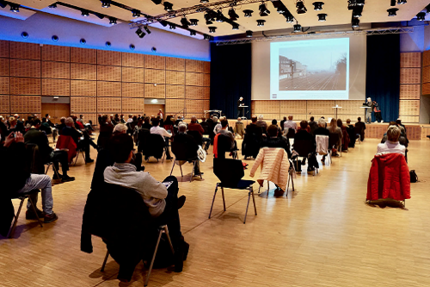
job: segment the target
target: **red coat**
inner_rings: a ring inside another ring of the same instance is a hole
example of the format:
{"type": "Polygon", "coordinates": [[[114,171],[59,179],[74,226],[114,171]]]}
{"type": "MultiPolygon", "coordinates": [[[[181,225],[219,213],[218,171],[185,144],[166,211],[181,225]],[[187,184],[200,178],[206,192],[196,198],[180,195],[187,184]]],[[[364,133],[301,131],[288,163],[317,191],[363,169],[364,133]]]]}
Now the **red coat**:
{"type": "Polygon", "coordinates": [[[56,146],[57,149],[68,149],[68,161],[70,164],[75,156],[76,156],[77,152],[76,153],[77,146],[72,137],[70,136],[60,135],[58,138],[56,146]]]}
{"type": "Polygon", "coordinates": [[[410,179],[409,170],[405,158],[402,154],[394,153],[387,153],[389,154],[376,155],[372,161],[372,165],[370,170],[367,187],[367,200],[387,199],[388,198],[401,201],[410,198],[410,179]]]}

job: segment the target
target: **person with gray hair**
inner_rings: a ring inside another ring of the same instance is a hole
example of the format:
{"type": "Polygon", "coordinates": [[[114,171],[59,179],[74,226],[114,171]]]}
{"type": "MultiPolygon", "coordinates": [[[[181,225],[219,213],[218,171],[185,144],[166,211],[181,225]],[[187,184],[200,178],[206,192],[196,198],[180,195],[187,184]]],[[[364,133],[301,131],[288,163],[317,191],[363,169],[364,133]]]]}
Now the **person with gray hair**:
{"type": "Polygon", "coordinates": [[[285,134],[288,133],[289,128],[290,129],[295,129],[293,130],[297,131],[297,125],[295,121],[293,121],[293,117],[294,116],[290,115],[288,116],[288,120],[284,122],[284,132],[285,134]]]}
{"type": "Polygon", "coordinates": [[[125,124],[121,123],[120,123],[116,125],[115,126],[113,130],[113,133],[114,135],[124,133],[124,134],[127,133],[128,128],[127,127],[125,124]]]}
{"type": "Polygon", "coordinates": [[[263,115],[259,115],[258,120],[256,124],[258,127],[262,129],[263,134],[266,134],[267,132],[267,124],[264,120],[264,119],[263,115]]]}
{"type": "Polygon", "coordinates": [[[399,140],[401,133],[400,129],[395,125],[391,125],[388,127],[387,134],[387,140],[383,143],[378,144],[377,149],[377,154],[386,153],[399,153],[405,155],[406,146],[400,144],[399,140]]]}
{"type": "MultiPolygon", "coordinates": [[[[197,154],[199,147],[194,138],[190,135],[186,133],[187,131],[187,125],[184,123],[180,123],[178,126],[178,132],[173,138],[173,145],[178,144],[182,144],[186,149],[185,153],[186,157],[189,162],[196,160],[198,160],[197,161],[194,167],[194,176],[199,176],[203,174],[204,173],[200,171],[200,166],[197,154]]],[[[181,165],[185,163],[186,161],[180,161],[179,164],[181,165]]]]}

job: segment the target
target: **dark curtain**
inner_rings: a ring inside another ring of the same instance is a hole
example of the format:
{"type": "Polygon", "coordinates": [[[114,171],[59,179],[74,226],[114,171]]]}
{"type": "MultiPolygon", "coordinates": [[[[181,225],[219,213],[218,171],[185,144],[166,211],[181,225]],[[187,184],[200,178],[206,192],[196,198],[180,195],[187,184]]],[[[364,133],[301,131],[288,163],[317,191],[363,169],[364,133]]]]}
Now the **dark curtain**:
{"type": "MultiPolygon", "coordinates": [[[[395,121],[399,115],[399,103],[400,81],[400,34],[394,35],[373,35],[367,37],[367,62],[366,85],[366,97],[370,97],[379,104],[382,116],[384,122],[395,121]]],[[[372,121],[376,121],[374,115],[372,112],[372,121]]]]}
{"type": "Polygon", "coordinates": [[[240,97],[243,97],[245,105],[250,107],[246,109],[246,117],[250,119],[251,97],[251,44],[247,44],[216,46],[213,42],[211,45],[211,74],[210,97],[210,109],[221,110],[228,118],[233,119],[237,117],[238,108],[237,103],[240,97]]]}

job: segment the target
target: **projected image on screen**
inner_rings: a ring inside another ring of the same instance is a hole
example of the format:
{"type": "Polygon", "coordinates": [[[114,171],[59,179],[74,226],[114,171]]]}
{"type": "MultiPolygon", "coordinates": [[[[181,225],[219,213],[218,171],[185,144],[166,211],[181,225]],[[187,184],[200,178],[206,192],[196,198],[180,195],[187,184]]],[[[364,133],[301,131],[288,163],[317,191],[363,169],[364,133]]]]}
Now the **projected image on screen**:
{"type": "Polygon", "coordinates": [[[349,59],[349,38],[341,38],[339,39],[326,39],[316,40],[296,41],[277,43],[271,43],[271,99],[325,99],[329,98],[340,99],[348,99],[349,59]]]}

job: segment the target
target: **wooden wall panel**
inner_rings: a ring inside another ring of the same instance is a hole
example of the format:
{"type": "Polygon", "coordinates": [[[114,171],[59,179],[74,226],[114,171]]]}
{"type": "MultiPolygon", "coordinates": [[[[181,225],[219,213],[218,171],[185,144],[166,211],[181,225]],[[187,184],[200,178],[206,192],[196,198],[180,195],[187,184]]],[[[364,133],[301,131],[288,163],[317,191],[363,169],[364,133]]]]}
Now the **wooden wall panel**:
{"type": "Polygon", "coordinates": [[[145,83],[150,83],[163,84],[166,82],[165,79],[165,70],[146,69],[145,70],[145,83]]]}
{"type": "Polygon", "coordinates": [[[6,114],[6,115],[10,113],[10,104],[9,95],[0,95],[0,114],[6,114]]]}
{"type": "Polygon", "coordinates": [[[97,94],[97,82],[95,81],[75,80],[71,80],[71,88],[70,95],[73,96],[80,96],[95,97],[97,94]]]}
{"type": "Polygon", "coordinates": [[[71,79],[94,80],[98,79],[97,78],[97,65],[72,63],[71,66],[71,79]]]}
{"type": "Polygon", "coordinates": [[[41,76],[41,72],[40,61],[29,60],[11,59],[10,62],[10,76],[17,77],[27,77],[40,78],[41,76]]]}
{"type": "Polygon", "coordinates": [[[10,83],[9,77],[0,77],[0,94],[7,95],[10,93],[9,90],[9,81],[10,83]]]}
{"type": "Polygon", "coordinates": [[[160,69],[165,70],[166,64],[166,57],[149,55],[145,55],[145,66],[146,68],[155,69],[160,69]]]}
{"type": "Polygon", "coordinates": [[[70,79],[70,63],[54,62],[42,62],[42,77],[45,78],[53,78],[70,79]]]}
{"type": "Polygon", "coordinates": [[[280,112],[280,105],[281,105],[280,101],[272,100],[267,100],[263,101],[253,101],[251,106],[252,114],[264,114],[262,113],[279,114],[280,112]]]}
{"type": "Polygon", "coordinates": [[[70,62],[70,47],[59,46],[47,45],[43,45],[42,48],[42,60],[45,61],[53,61],[66,62],[70,62]]]}
{"type": "Polygon", "coordinates": [[[14,113],[40,113],[41,111],[41,97],[39,96],[11,96],[10,98],[10,102],[11,112],[14,113]]]}
{"type": "Polygon", "coordinates": [[[97,113],[121,113],[121,98],[115,98],[109,97],[105,98],[101,97],[97,97],[97,113]]]}
{"type": "Polygon", "coordinates": [[[420,99],[420,90],[421,86],[419,85],[400,85],[400,100],[413,99],[420,99]]]}
{"type": "Polygon", "coordinates": [[[210,91],[208,87],[189,86],[186,86],[186,98],[189,99],[210,99],[210,91]]]}
{"type": "Polygon", "coordinates": [[[164,99],[165,97],[165,85],[158,85],[154,86],[153,84],[145,84],[145,90],[144,94],[145,98],[160,98],[164,99]]]}
{"type": "Polygon", "coordinates": [[[186,73],[186,85],[197,86],[204,86],[204,75],[206,75],[207,74],[197,73],[186,73]]]}
{"type": "Polygon", "coordinates": [[[406,115],[409,116],[419,116],[420,108],[420,101],[418,100],[400,100],[399,105],[399,115],[402,116],[406,115]]]}
{"type": "Polygon", "coordinates": [[[10,58],[26,59],[39,60],[40,60],[41,56],[40,53],[41,49],[39,44],[26,43],[18,42],[10,42],[10,58]]]}
{"type": "Polygon", "coordinates": [[[422,94],[425,95],[430,95],[430,83],[424,83],[422,86],[422,94]]]}
{"type": "Polygon", "coordinates": [[[166,71],[166,84],[179,85],[185,85],[185,72],[175,71],[166,71]]]}
{"type": "Polygon", "coordinates": [[[204,62],[202,61],[192,60],[188,60],[187,58],[186,63],[186,71],[189,72],[194,72],[203,73],[204,71],[204,62]]]}
{"type": "Polygon", "coordinates": [[[97,68],[97,80],[102,81],[116,81],[120,82],[121,80],[121,67],[113,66],[102,66],[98,65],[97,68]]]}
{"type": "Polygon", "coordinates": [[[9,76],[10,60],[7,58],[0,58],[0,76],[9,76]]]}
{"type": "Polygon", "coordinates": [[[423,66],[430,66],[430,50],[426,50],[428,51],[424,51],[423,54],[423,66]]]}
{"type": "Polygon", "coordinates": [[[150,105],[145,105],[144,109],[144,113],[145,115],[150,117],[155,116],[158,114],[159,109],[165,111],[165,107],[164,105],[152,104],[148,104],[150,105]]]}
{"type": "Polygon", "coordinates": [[[122,97],[139,98],[143,98],[144,96],[144,84],[138,83],[122,83],[122,97]]]}
{"type": "MultiPolygon", "coordinates": [[[[402,118],[402,123],[418,123],[419,121],[419,116],[400,116],[401,120],[402,118]]],[[[409,137],[409,128],[408,130],[408,139],[409,137]]]]}
{"type": "Polygon", "coordinates": [[[401,53],[400,56],[400,67],[402,68],[406,68],[421,67],[421,52],[414,52],[410,53],[401,53]]]}
{"type": "Polygon", "coordinates": [[[166,70],[179,71],[185,71],[185,59],[176,58],[166,57],[166,70]]]}
{"type": "Polygon", "coordinates": [[[4,57],[8,58],[10,56],[9,51],[10,43],[9,41],[1,40],[0,41],[0,57],[4,57]]]}
{"type": "Polygon", "coordinates": [[[338,110],[338,114],[341,115],[347,115],[349,116],[353,115],[357,115],[359,116],[363,114],[363,109],[361,108],[363,101],[361,100],[347,100],[341,101],[343,100],[338,100],[335,104],[342,108],[338,110]]]}
{"type": "Polygon", "coordinates": [[[430,82],[430,66],[425,66],[427,67],[423,67],[422,72],[422,82],[424,83],[426,83],[430,82]]]}
{"type": "Polygon", "coordinates": [[[183,99],[166,99],[165,110],[166,114],[169,113],[174,114],[184,109],[185,105],[185,100],[183,99]]]}
{"type": "Polygon", "coordinates": [[[122,101],[122,113],[141,113],[143,114],[145,106],[144,105],[144,99],[142,98],[123,98],[122,101]]]}
{"type": "Polygon", "coordinates": [[[419,68],[401,68],[400,71],[401,72],[400,77],[400,84],[417,84],[421,83],[421,69],[419,68]]]}
{"type": "Polygon", "coordinates": [[[166,98],[184,98],[185,96],[185,86],[181,85],[166,85],[166,98]]]}
{"type": "Polygon", "coordinates": [[[122,65],[123,66],[135,67],[139,67],[143,68],[145,66],[144,63],[145,63],[144,60],[145,58],[143,54],[126,53],[122,53],[121,57],[122,65]]]}
{"type": "Polygon", "coordinates": [[[428,140],[427,135],[430,135],[430,126],[421,126],[421,140],[428,140]]]}
{"type": "Polygon", "coordinates": [[[307,113],[317,118],[327,115],[332,115],[329,117],[334,117],[335,113],[335,109],[331,108],[335,106],[335,101],[333,100],[328,100],[326,101],[307,101],[307,113]]]}
{"type": "Polygon", "coordinates": [[[129,82],[140,83],[144,83],[144,74],[145,70],[142,68],[137,68],[123,67],[122,70],[122,82],[129,82]]]}
{"type": "Polygon", "coordinates": [[[418,125],[407,126],[407,135],[409,140],[420,140],[421,138],[421,127],[418,125]]]}
{"type": "Polygon", "coordinates": [[[85,113],[96,113],[96,97],[71,97],[70,100],[70,104],[71,112],[76,114],[85,113]]]}
{"type": "Polygon", "coordinates": [[[19,78],[11,77],[10,80],[10,94],[13,95],[40,95],[41,93],[41,80],[36,78],[19,78]]]}
{"type": "Polygon", "coordinates": [[[121,96],[121,83],[119,82],[106,82],[98,81],[97,84],[97,96],[100,97],[116,97],[120,98],[121,96]]]}
{"type": "Polygon", "coordinates": [[[110,51],[101,50],[97,50],[97,64],[100,65],[119,66],[121,66],[121,54],[120,52],[110,51]]]}
{"type": "Polygon", "coordinates": [[[302,114],[306,114],[307,105],[306,101],[275,101],[278,102],[280,107],[279,112],[281,115],[281,117],[286,116],[290,114],[298,114],[298,113],[302,114]]]}
{"type": "Polygon", "coordinates": [[[42,95],[47,96],[70,96],[70,80],[56,79],[42,79],[42,95]]]}
{"type": "Polygon", "coordinates": [[[76,48],[72,47],[70,52],[71,54],[71,62],[75,63],[79,63],[96,64],[97,62],[97,55],[96,50],[92,49],[76,48]]]}
{"type": "Polygon", "coordinates": [[[209,62],[203,62],[204,70],[203,68],[204,73],[210,73],[210,69],[211,63],[209,62]]]}
{"type": "Polygon", "coordinates": [[[210,87],[210,74],[203,74],[203,86],[208,87],[210,87]]]}
{"type": "Polygon", "coordinates": [[[196,100],[186,99],[185,106],[187,110],[187,117],[191,116],[196,113],[200,115],[201,112],[205,110],[209,110],[209,100],[196,100]]]}

